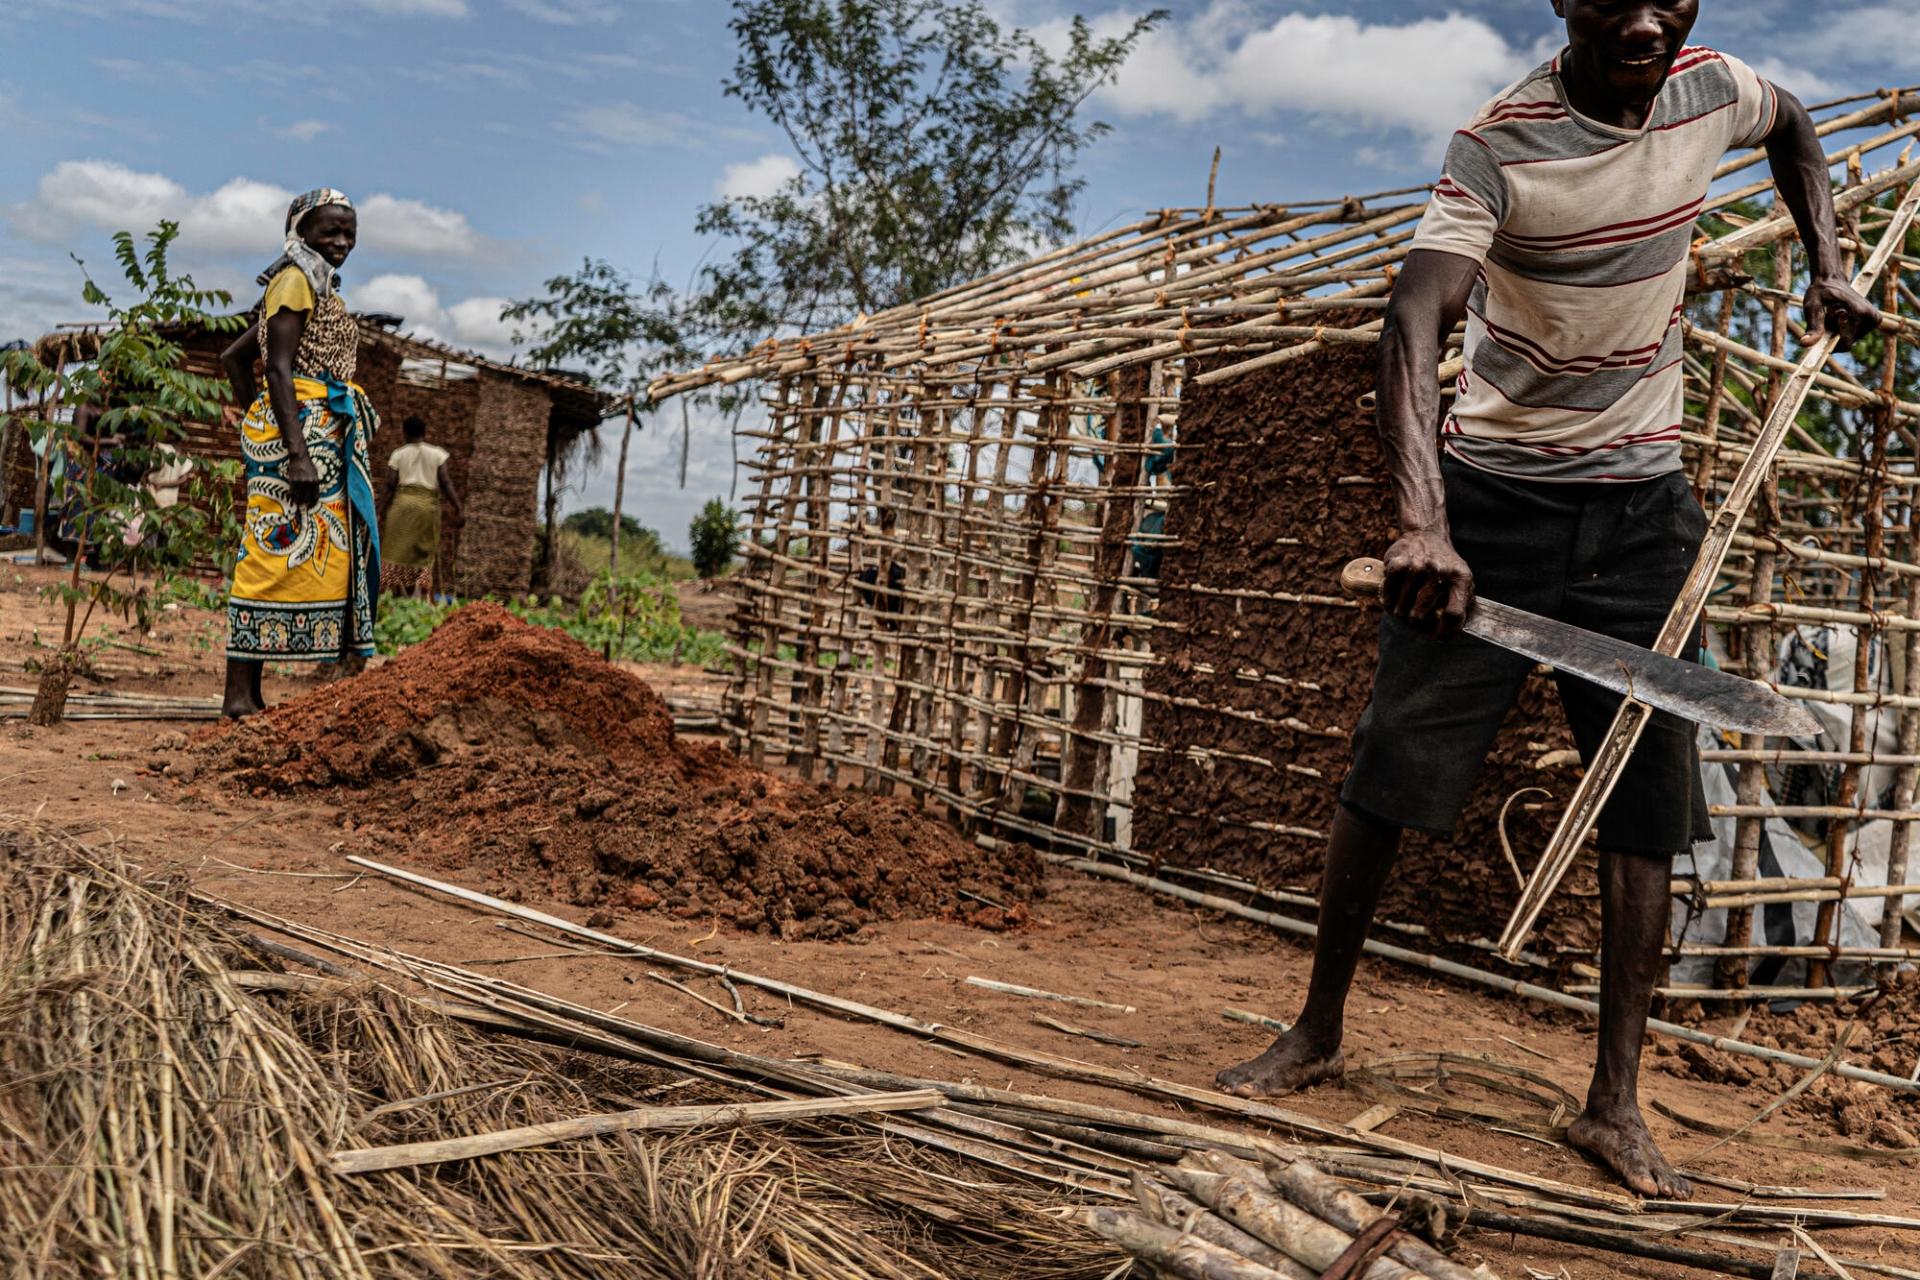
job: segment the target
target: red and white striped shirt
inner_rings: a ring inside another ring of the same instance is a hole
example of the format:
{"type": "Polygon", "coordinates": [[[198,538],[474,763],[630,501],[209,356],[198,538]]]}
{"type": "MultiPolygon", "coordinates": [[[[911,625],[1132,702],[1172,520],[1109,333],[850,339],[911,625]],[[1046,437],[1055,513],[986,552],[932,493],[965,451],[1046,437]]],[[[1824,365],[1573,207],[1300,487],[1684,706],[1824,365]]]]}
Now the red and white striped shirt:
{"type": "Polygon", "coordinates": [[[1690,241],[1718,163],[1728,150],[1756,145],[1773,129],[1778,104],[1774,90],[1741,61],[1704,47],[1683,49],[1641,129],[1622,129],[1588,119],[1570,107],[1558,72],[1564,52],[1491,101],[1455,139],[1412,247],[1468,256],[1482,265],[1469,305],[1463,374],[1442,441],[1449,454],[1483,469],[1538,480],[1640,480],[1679,469],[1683,411],[1682,312],[1690,241]]]}

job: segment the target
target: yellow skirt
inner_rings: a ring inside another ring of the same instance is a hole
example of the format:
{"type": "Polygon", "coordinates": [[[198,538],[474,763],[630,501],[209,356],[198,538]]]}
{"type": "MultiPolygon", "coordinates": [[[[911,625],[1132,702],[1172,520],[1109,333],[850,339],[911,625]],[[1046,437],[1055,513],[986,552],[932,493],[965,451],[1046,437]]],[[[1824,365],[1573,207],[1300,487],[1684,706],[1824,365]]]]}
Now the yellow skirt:
{"type": "Polygon", "coordinates": [[[378,580],[379,542],[374,516],[368,443],[379,422],[362,389],[355,383],[295,377],[294,386],[302,432],[319,477],[319,499],[312,508],[296,507],[283,471],[289,455],[266,391],[261,392],[241,422],[247,497],[245,526],[228,607],[228,657],[256,661],[331,661],[346,655],[371,655],[378,580]]]}

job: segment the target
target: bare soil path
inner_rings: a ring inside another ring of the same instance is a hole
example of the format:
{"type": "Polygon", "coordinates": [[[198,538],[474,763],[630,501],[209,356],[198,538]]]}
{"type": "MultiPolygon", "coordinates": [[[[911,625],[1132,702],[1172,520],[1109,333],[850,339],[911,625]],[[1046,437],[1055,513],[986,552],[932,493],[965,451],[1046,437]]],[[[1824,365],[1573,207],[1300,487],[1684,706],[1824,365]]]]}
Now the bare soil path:
{"type": "MultiPolygon", "coordinates": [[[[501,928],[496,919],[365,874],[343,862],[347,814],[333,804],[240,796],[156,774],[172,735],[195,730],[192,724],[77,720],[51,730],[0,720],[0,806],[50,819],[92,843],[114,842],[152,872],[185,875],[207,891],[349,935],[459,963],[481,962],[514,980],[683,1033],[764,1053],[815,1053],[898,1072],[957,1079],[1149,1110],[1159,1103],[1023,1072],[888,1031],[744,993],[752,1011],[786,1015],[783,1028],[741,1027],[645,976],[645,963],[606,956],[550,957],[551,947],[501,928]]],[[[787,943],[707,921],[622,909],[594,921],[619,936],[1062,1054],[1196,1085],[1266,1045],[1270,1032],[1224,1018],[1227,1006],[1290,1017],[1310,959],[1304,947],[1254,927],[1081,876],[1054,874],[1027,927],[995,935],[943,920],[872,925],[851,941],[787,943]],[[972,975],[1134,1006],[1132,1013],[1038,1002],[965,985],[972,975]],[[1092,1042],[1035,1023],[1042,1016],[1141,1042],[1138,1049],[1092,1042]]],[[[1490,1053],[1582,1094],[1594,1042],[1591,1025],[1369,959],[1363,962],[1350,1011],[1348,1053],[1355,1066],[1395,1052],[1490,1053]]],[[[132,636],[115,621],[96,624],[95,634],[157,652],[102,647],[95,663],[104,678],[75,688],[210,696],[218,692],[222,642],[218,615],[180,609],[164,616],[153,636],[132,636]]],[[[1884,1201],[1830,1205],[1920,1217],[1917,1165],[1851,1160],[1731,1143],[1697,1165],[1706,1173],[1773,1184],[1887,1188],[1884,1201]]],[[[1380,1131],[1581,1185],[1608,1186],[1598,1171],[1565,1146],[1402,1111],[1380,1131]]],[[[1582,1247],[1476,1235],[1478,1252],[1504,1276],[1675,1277],[1699,1274],[1668,1265],[1591,1257],[1582,1247]]],[[[0,569],[0,685],[30,686],[36,636],[58,638],[56,611],[33,593],[51,574],[0,569]]],[[[1734,1087],[1667,1074],[1650,1055],[1645,1093],[1684,1113],[1737,1125],[1782,1091],[1794,1073],[1734,1087]]],[[[1920,1236],[1859,1229],[1822,1235],[1831,1252],[1920,1268],[1920,1236]]],[[[1286,1103],[1319,1118],[1348,1121],[1374,1104],[1350,1086],[1335,1083],[1286,1103]]],[[[1681,1164],[1710,1141],[1650,1113],[1653,1133],[1681,1164]]],[[[1762,1131],[1833,1142],[1833,1128],[1806,1116],[1768,1118],[1762,1131]]],[[[305,688],[308,677],[268,676],[270,700],[305,688]]],[[[561,903],[529,900],[528,905],[577,921],[589,913],[561,903]]],[[[374,854],[406,867],[411,851],[398,842],[374,854]]],[[[682,687],[713,685],[680,672],[682,687]]]]}

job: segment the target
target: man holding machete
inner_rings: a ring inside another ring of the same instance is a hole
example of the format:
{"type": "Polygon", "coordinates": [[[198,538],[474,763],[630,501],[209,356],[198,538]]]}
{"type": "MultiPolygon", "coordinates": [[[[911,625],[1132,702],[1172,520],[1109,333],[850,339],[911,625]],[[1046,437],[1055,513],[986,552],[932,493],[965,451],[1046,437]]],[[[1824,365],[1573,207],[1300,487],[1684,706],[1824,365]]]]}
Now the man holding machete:
{"type": "MultiPolygon", "coordinates": [[[[1683,392],[1681,315],[1693,226],[1726,151],[1762,144],[1808,255],[1807,328],[1853,341],[1878,326],[1878,312],[1843,275],[1827,161],[1806,109],[1734,58],[1686,44],[1700,0],[1553,0],[1569,39],[1562,53],[1490,102],[1451,142],[1444,171],[1392,296],[1379,351],[1378,426],[1396,497],[1400,535],[1387,552],[1379,666],[1330,838],[1313,972],[1299,1021],[1258,1058],[1219,1073],[1220,1087],[1243,1096],[1283,1094],[1340,1073],[1344,1001],[1404,827],[1451,834],[1495,734],[1533,662],[1458,632],[1477,593],[1641,646],[1651,646],[1698,552],[1706,520],[1680,469],[1683,392]],[[1457,400],[1434,445],[1441,404],[1434,376],[1444,338],[1464,316],[1468,324],[1457,400]]],[[[1598,823],[1603,939],[1599,1053],[1585,1108],[1567,1138],[1642,1195],[1684,1199],[1693,1189],[1667,1162],[1645,1126],[1636,1096],[1640,1049],[1668,925],[1671,858],[1710,835],[1691,724],[1664,713],[1655,717],[1598,823]]],[[[1583,757],[1590,761],[1616,711],[1619,696],[1576,678],[1559,677],[1560,695],[1583,757]]]]}

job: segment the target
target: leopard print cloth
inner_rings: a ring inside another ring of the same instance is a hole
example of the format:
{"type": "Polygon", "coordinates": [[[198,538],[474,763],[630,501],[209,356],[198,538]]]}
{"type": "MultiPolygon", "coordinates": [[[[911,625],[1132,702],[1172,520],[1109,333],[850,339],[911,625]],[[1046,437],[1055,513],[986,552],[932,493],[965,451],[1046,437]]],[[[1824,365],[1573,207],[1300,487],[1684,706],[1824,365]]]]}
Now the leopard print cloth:
{"type": "MultiPolygon", "coordinates": [[[[340,381],[353,381],[357,367],[358,326],[339,293],[330,293],[317,299],[315,307],[305,323],[293,360],[293,369],[296,374],[323,380],[330,377],[340,381]]],[[[258,331],[263,359],[267,354],[267,326],[263,323],[258,331]]]]}

